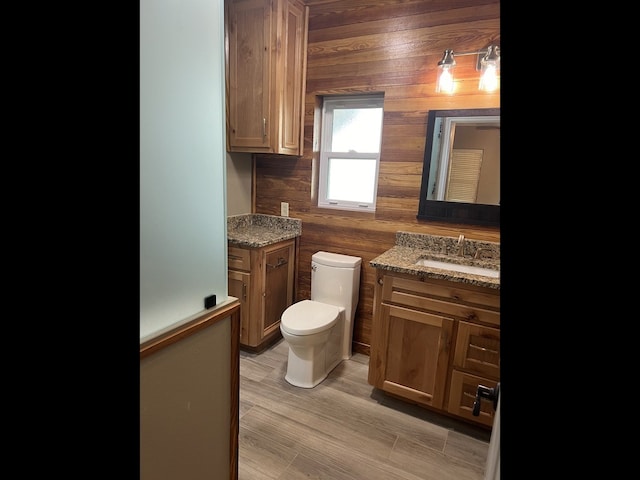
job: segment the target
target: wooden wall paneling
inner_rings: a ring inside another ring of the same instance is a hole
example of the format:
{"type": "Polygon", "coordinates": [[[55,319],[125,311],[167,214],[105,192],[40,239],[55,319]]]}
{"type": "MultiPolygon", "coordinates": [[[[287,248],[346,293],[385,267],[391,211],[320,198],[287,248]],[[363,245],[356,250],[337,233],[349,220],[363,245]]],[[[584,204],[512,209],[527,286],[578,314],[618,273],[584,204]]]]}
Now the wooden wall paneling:
{"type": "Polygon", "coordinates": [[[331,29],[338,30],[343,27],[358,23],[365,32],[368,25],[373,24],[371,31],[380,33],[376,22],[385,22],[397,25],[395,29],[414,29],[424,26],[432,26],[445,23],[460,22],[465,22],[473,20],[499,17],[499,3],[494,0],[438,0],[432,1],[416,0],[412,1],[396,0],[384,2],[364,2],[360,0],[305,0],[305,4],[310,7],[309,30],[309,41],[319,42],[325,31],[328,38],[332,38],[338,35],[331,29]]]}
{"type": "Polygon", "coordinates": [[[370,345],[375,269],[369,266],[369,261],[393,246],[397,230],[456,237],[461,233],[472,240],[501,241],[498,228],[422,221],[417,220],[428,111],[434,109],[489,108],[500,107],[500,93],[481,93],[477,91],[478,74],[475,70],[476,55],[456,57],[456,95],[435,94],[436,65],[446,48],[462,51],[478,50],[492,43],[500,45],[500,2],[493,0],[456,0],[412,1],[392,0],[375,4],[367,0],[306,0],[309,10],[309,22],[304,127],[304,152],[301,158],[282,158],[271,155],[254,155],[254,213],[280,215],[280,201],[289,201],[290,216],[302,219],[302,235],[299,240],[297,301],[310,297],[310,277],[311,255],[320,249],[363,258],[359,301],[354,328],[354,351],[368,354],[370,345]],[[376,212],[368,213],[319,209],[313,202],[314,163],[318,153],[313,151],[314,120],[319,96],[330,94],[349,94],[383,92],[385,97],[382,146],[376,212]]]}

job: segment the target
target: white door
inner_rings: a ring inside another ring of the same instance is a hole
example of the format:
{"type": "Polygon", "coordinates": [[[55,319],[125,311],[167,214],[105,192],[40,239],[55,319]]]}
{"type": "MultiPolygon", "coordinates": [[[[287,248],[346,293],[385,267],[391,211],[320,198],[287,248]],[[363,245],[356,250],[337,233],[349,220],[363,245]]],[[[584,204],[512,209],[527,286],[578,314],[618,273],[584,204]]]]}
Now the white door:
{"type": "Polygon", "coordinates": [[[485,480],[500,480],[500,397],[499,394],[493,424],[489,446],[485,471],[485,480]]]}

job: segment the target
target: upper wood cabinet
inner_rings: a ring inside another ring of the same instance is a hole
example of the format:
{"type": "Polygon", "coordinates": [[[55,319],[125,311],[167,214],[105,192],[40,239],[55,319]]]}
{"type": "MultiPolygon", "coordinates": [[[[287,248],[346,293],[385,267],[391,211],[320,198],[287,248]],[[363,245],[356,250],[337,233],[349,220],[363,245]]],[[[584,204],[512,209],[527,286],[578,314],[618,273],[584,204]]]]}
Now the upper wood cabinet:
{"type": "Polygon", "coordinates": [[[304,100],[306,79],[306,59],[308,20],[308,9],[301,0],[225,0],[226,31],[226,53],[227,151],[232,152],[267,153],[301,156],[303,151],[304,100]]]}

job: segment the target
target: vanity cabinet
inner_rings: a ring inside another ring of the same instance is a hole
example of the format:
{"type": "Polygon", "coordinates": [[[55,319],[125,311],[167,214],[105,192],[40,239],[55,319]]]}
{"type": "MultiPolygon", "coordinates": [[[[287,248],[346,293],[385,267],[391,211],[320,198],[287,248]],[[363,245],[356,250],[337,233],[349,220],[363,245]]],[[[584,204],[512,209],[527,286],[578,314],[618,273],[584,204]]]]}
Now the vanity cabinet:
{"type": "Polygon", "coordinates": [[[232,152],[267,153],[301,156],[303,152],[304,100],[306,81],[306,58],[308,23],[308,9],[301,0],[225,0],[227,53],[226,57],[227,105],[227,151],[232,152]]]}
{"type": "Polygon", "coordinates": [[[500,290],[469,284],[377,269],[377,280],[374,292],[374,307],[368,380],[370,384],[392,395],[474,423],[492,426],[494,413],[492,402],[482,401],[479,417],[472,414],[478,384],[494,388],[500,379],[500,290]]]}
{"type": "Polygon", "coordinates": [[[248,350],[259,351],[281,335],[279,329],[281,315],[286,308],[292,304],[294,299],[295,261],[295,240],[293,239],[258,248],[234,246],[228,245],[228,294],[240,299],[240,345],[248,350]]]}

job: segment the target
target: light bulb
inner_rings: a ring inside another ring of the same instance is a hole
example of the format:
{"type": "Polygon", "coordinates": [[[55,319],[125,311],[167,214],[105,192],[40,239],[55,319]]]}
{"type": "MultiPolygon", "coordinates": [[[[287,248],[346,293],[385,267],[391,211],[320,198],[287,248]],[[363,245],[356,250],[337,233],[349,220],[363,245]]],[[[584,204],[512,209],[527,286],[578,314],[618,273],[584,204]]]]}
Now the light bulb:
{"type": "Polygon", "coordinates": [[[454,86],[453,69],[456,64],[453,53],[453,50],[445,50],[443,58],[438,63],[438,75],[436,85],[436,93],[443,93],[452,94],[454,90],[454,86]]]}
{"type": "Polygon", "coordinates": [[[493,65],[487,65],[484,71],[481,75],[479,85],[479,89],[483,91],[491,92],[495,91],[498,87],[498,81],[496,67],[493,65]]]}
{"type": "Polygon", "coordinates": [[[437,92],[448,93],[452,93],[454,85],[453,76],[449,69],[443,69],[440,76],[438,83],[437,92]]]}
{"type": "Polygon", "coordinates": [[[478,88],[482,91],[491,92],[495,90],[499,87],[498,77],[498,73],[500,66],[500,50],[498,46],[489,46],[486,54],[481,61],[481,74],[478,88]]]}

